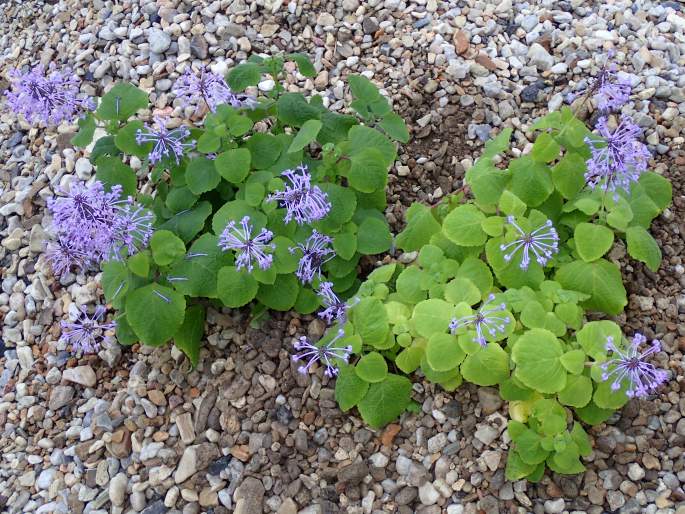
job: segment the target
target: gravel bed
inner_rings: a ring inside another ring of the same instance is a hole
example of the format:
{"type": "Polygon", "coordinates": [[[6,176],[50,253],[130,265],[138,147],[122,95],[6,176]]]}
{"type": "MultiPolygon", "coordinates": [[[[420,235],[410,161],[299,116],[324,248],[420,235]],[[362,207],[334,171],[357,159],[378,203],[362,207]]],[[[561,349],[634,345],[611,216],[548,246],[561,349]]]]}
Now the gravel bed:
{"type": "MultiPolygon", "coordinates": [[[[209,63],[220,73],[254,53],[306,52],[316,64],[316,78],[288,74],[287,89],[321,95],[330,109],[342,110],[348,73],[363,73],[381,86],[412,130],[412,141],[401,149],[390,178],[388,220],[399,230],[404,210],[415,200],[431,204],[460,187],[464,173],[478,156],[484,141],[505,127],[513,127],[518,152],[529,149],[532,122],[547,110],[560,108],[566,92],[582,87],[601,63],[605,49],[616,48],[618,65],[634,86],[635,99],[629,111],[645,130],[655,169],[673,181],[674,201],[652,227],[665,257],[658,274],[626,258],[625,248],[616,245],[610,258],[622,261],[630,306],[617,319],[624,327],[664,341],[657,361],[672,372],[673,379],[652,401],[631,401],[621,412],[590,432],[595,447],[584,474],[568,477],[548,472],[539,484],[505,481],[507,406],[493,389],[464,386],[449,394],[421,381],[414,384],[414,397],[422,409],[377,432],[366,428],[358,417],[337,410],[332,381],[320,374],[302,377],[289,358],[294,335],[320,336],[324,326],[313,318],[277,314],[258,330],[249,328],[244,312],[208,311],[207,341],[196,371],[176,348],[110,347],[93,356],[74,357],[59,340],[59,321],[73,308],[103,301],[97,277],[73,276],[56,282],[41,256],[49,220],[43,217],[47,198],[74,175],[86,180],[95,172],[81,153],[70,148],[71,125],[48,130],[32,128],[3,109],[0,115],[0,512],[72,513],[357,514],[435,514],[603,512],[685,514],[685,411],[683,354],[685,350],[685,138],[685,5],[677,1],[489,0],[318,0],[122,1],[0,1],[0,92],[7,87],[6,72],[15,67],[40,63],[73,68],[83,81],[82,91],[96,96],[116,80],[129,80],[148,92],[156,109],[184,118],[169,89],[188,64],[209,63]]],[[[266,91],[274,85],[266,80],[258,87],[266,91]]]]}

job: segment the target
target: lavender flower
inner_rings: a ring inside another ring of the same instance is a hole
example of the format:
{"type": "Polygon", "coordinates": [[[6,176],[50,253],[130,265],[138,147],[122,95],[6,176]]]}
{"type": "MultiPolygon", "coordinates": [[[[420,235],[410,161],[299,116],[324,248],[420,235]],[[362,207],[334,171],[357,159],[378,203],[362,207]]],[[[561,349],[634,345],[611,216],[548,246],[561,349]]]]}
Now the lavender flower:
{"type": "Polygon", "coordinates": [[[602,378],[603,382],[613,377],[611,388],[615,392],[621,388],[623,380],[627,378],[629,386],[626,392],[628,397],[646,397],[668,379],[668,375],[666,371],[656,368],[653,364],[646,362],[647,357],[660,351],[660,344],[659,340],[653,340],[648,349],[640,353],[639,346],[647,342],[647,338],[640,334],[635,334],[627,349],[622,349],[617,346],[611,336],[607,337],[606,349],[613,353],[613,358],[599,365],[603,371],[602,378]]]}
{"type": "Polygon", "coordinates": [[[520,269],[527,270],[530,263],[530,251],[534,254],[537,262],[543,267],[554,254],[558,252],[558,235],[550,220],[541,226],[529,233],[524,232],[516,222],[514,216],[507,216],[507,223],[513,226],[520,236],[519,238],[509,243],[500,245],[501,251],[506,251],[513,247],[509,252],[504,255],[504,260],[509,263],[521,248],[522,250],[522,257],[520,265],[520,269]]]}
{"type": "Polygon", "coordinates": [[[253,261],[256,261],[259,267],[263,270],[268,269],[272,264],[273,256],[266,253],[267,249],[275,250],[275,245],[269,243],[273,237],[273,233],[264,227],[259,234],[253,237],[253,227],[250,223],[250,216],[244,216],[240,223],[242,228],[238,228],[235,221],[230,221],[225,228],[219,239],[219,246],[225,251],[230,249],[237,251],[236,265],[236,269],[240,269],[244,267],[249,271],[253,271],[253,261]]]}
{"type": "Polygon", "coordinates": [[[299,224],[311,223],[325,217],[331,209],[331,204],[328,200],[328,195],[317,186],[311,186],[311,176],[306,165],[300,165],[294,170],[286,170],[282,173],[290,182],[283,191],[277,191],[267,197],[268,202],[275,200],[280,202],[280,206],[287,210],[284,220],[288,224],[293,218],[299,224]]]}
{"type": "Polygon", "coordinates": [[[149,159],[150,163],[155,164],[164,158],[173,157],[178,165],[184,152],[195,147],[195,141],[183,142],[190,135],[190,131],[187,126],[182,126],[169,130],[166,128],[167,120],[156,115],[154,118],[158,128],[156,131],[145,123],[146,132],[139,128],[136,133],[136,141],[139,146],[149,142],[154,142],[153,150],[149,153],[149,159]]]}
{"type": "Polygon", "coordinates": [[[72,122],[80,111],[94,109],[94,103],[89,99],[78,99],[79,89],[79,79],[67,69],[63,72],[55,71],[54,65],[51,66],[49,75],[45,75],[45,69],[43,65],[39,65],[24,74],[18,70],[9,71],[10,78],[14,83],[14,90],[5,92],[10,108],[17,114],[22,114],[30,123],[39,118],[46,124],[58,124],[62,121],[72,122]]]}
{"type": "Polygon", "coordinates": [[[612,131],[608,128],[606,118],[599,118],[596,127],[601,137],[597,138],[586,137],[585,142],[589,145],[592,156],[587,162],[587,170],[585,177],[587,183],[592,189],[599,188],[603,191],[610,191],[614,193],[614,199],[618,196],[615,190],[622,189],[629,193],[632,182],[637,182],[640,176],[647,168],[650,154],[646,146],[636,139],[642,135],[642,130],[627,116],[622,118],[620,124],[612,131]]]}
{"type": "Polygon", "coordinates": [[[90,266],[90,258],[88,254],[82,250],[81,246],[77,241],[70,240],[63,236],[59,236],[56,241],[48,243],[46,251],[46,259],[56,276],[61,277],[67,274],[75,268],[79,268],[83,269],[90,266]]]}
{"type": "Polygon", "coordinates": [[[613,52],[609,52],[606,61],[597,76],[588,87],[575,93],[570,93],[567,97],[567,102],[571,103],[575,98],[584,93],[594,94],[594,98],[598,108],[602,111],[618,110],[630,100],[631,87],[630,82],[626,79],[616,77],[616,64],[607,62],[613,57],[613,52]]]}
{"type": "Polygon", "coordinates": [[[503,334],[511,320],[508,315],[501,315],[502,312],[506,310],[506,305],[503,303],[496,305],[491,305],[495,298],[495,294],[490,294],[486,300],[475,314],[466,316],[459,318],[453,318],[449,326],[451,333],[454,334],[458,329],[473,325],[476,331],[476,337],[472,340],[483,346],[487,346],[487,341],[484,335],[484,330],[492,336],[495,336],[498,332],[503,334]]]}
{"type": "Polygon", "coordinates": [[[352,350],[352,346],[335,346],[336,342],[344,336],[344,330],[340,329],[335,337],[325,345],[321,346],[312,345],[306,337],[300,337],[298,341],[294,343],[295,349],[303,352],[297,355],[293,355],[292,360],[296,362],[307,360],[306,365],[299,366],[298,371],[303,374],[307,374],[312,365],[319,360],[326,368],[324,374],[329,377],[333,377],[337,375],[339,371],[335,360],[341,360],[347,362],[352,350]]]}
{"type": "Polygon", "coordinates": [[[132,255],[147,245],[153,231],[152,227],[154,218],[151,212],[135,204],[131,198],[120,200],[121,186],[114,186],[110,192],[106,192],[102,183],[97,181],[89,186],[78,182],[72,184],[66,196],[48,200],[48,206],[52,214],[56,241],[48,245],[47,259],[56,275],[63,275],[75,267],[84,269],[108,259],[119,259],[124,255],[132,255]]]}
{"type": "Polygon", "coordinates": [[[322,282],[319,286],[317,293],[321,298],[326,308],[322,311],[318,313],[319,317],[326,320],[330,326],[335,321],[341,325],[345,324],[347,320],[347,314],[348,306],[346,302],[341,300],[333,291],[333,283],[329,282],[322,282]]]}
{"type": "Polygon", "coordinates": [[[314,230],[304,244],[299,244],[295,247],[289,248],[290,253],[294,254],[298,248],[303,252],[295,275],[305,284],[313,281],[315,276],[321,276],[321,266],[336,256],[331,246],[332,242],[331,238],[314,230]]]}
{"type": "Polygon", "coordinates": [[[71,345],[74,352],[93,353],[99,350],[101,343],[106,339],[104,332],[115,328],[116,322],[102,323],[101,321],[106,311],[106,307],[100,306],[96,307],[93,315],[89,317],[86,306],[82,306],[78,317],[75,322],[67,321],[61,321],[62,334],[60,339],[71,345]]]}
{"type": "Polygon", "coordinates": [[[252,109],[258,105],[256,99],[250,95],[234,93],[227,84],[224,78],[203,66],[196,75],[189,67],[176,81],[173,88],[173,93],[182,101],[184,106],[196,105],[204,101],[211,111],[215,112],[218,105],[223,104],[229,104],[235,108],[248,108],[252,109]]]}
{"type": "Polygon", "coordinates": [[[111,252],[115,258],[119,258],[123,250],[126,250],[127,255],[132,255],[136,253],[141,249],[147,247],[154,230],[152,226],[154,221],[154,216],[150,211],[139,206],[134,203],[130,196],[127,200],[117,206],[116,212],[112,223],[111,252]]]}

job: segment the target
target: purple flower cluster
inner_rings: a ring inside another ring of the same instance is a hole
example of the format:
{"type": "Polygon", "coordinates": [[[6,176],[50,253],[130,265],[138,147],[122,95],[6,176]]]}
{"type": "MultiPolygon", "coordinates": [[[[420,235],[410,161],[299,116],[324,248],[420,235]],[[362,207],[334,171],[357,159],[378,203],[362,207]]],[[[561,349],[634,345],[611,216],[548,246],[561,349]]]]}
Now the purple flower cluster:
{"type": "Polygon", "coordinates": [[[246,268],[249,272],[253,271],[254,267],[253,261],[255,260],[260,269],[265,270],[271,266],[273,261],[273,256],[265,252],[268,250],[275,251],[275,245],[269,242],[273,239],[273,233],[264,227],[259,234],[253,236],[253,227],[250,223],[250,216],[244,216],[240,223],[240,227],[238,227],[235,221],[230,221],[225,228],[219,239],[219,245],[223,251],[234,250],[237,252],[236,263],[236,269],[246,268]]]}
{"type": "Polygon", "coordinates": [[[258,104],[255,98],[246,94],[234,93],[222,77],[203,66],[196,75],[189,67],[176,81],[173,88],[173,93],[182,101],[184,106],[194,105],[199,106],[203,101],[211,111],[215,112],[218,105],[228,104],[235,108],[255,108],[258,104]]]}
{"type": "Polygon", "coordinates": [[[336,344],[345,334],[343,329],[339,329],[335,337],[323,346],[317,346],[309,342],[307,338],[303,336],[298,339],[294,344],[295,350],[303,352],[292,356],[292,360],[296,362],[303,361],[307,361],[306,365],[301,365],[297,370],[303,374],[307,374],[309,370],[316,362],[320,361],[326,367],[324,374],[329,377],[333,377],[337,375],[339,371],[336,361],[340,360],[344,362],[347,362],[352,351],[352,346],[336,346],[336,344]]]}
{"type": "Polygon", "coordinates": [[[312,282],[314,278],[321,276],[321,269],[324,264],[336,256],[332,246],[332,238],[313,230],[312,234],[308,238],[303,245],[302,243],[288,249],[292,255],[299,249],[302,253],[296,274],[302,283],[306,284],[312,282]]]}
{"type": "Polygon", "coordinates": [[[448,327],[453,335],[458,329],[470,326],[476,329],[476,337],[472,340],[483,346],[487,346],[487,341],[483,331],[485,331],[494,337],[498,332],[503,334],[511,320],[508,315],[500,314],[506,310],[506,305],[503,303],[495,305],[491,305],[495,298],[495,294],[490,294],[486,300],[475,314],[453,319],[448,327]]]}
{"type": "Polygon", "coordinates": [[[586,137],[585,141],[590,148],[592,155],[587,161],[587,170],[585,177],[588,186],[593,189],[599,188],[603,191],[613,192],[616,199],[617,195],[616,190],[622,189],[629,193],[632,182],[637,182],[641,175],[647,168],[650,154],[646,146],[637,139],[642,135],[642,130],[625,115],[618,126],[612,132],[607,125],[607,119],[603,117],[598,120],[596,127],[601,137],[597,138],[586,137]]]}
{"type": "Polygon", "coordinates": [[[53,217],[53,224],[55,231],[55,240],[47,245],[46,257],[56,275],[62,276],[75,268],[86,269],[110,259],[119,259],[126,255],[133,255],[142,248],[146,247],[152,234],[153,215],[147,210],[135,204],[132,198],[121,199],[121,187],[117,185],[113,186],[110,192],[105,191],[103,184],[97,181],[88,186],[83,183],[74,182],[64,197],[55,198],[48,200],[48,207],[53,217]]]}
{"type": "Polygon", "coordinates": [[[507,223],[514,227],[520,237],[509,243],[500,245],[500,249],[504,252],[509,251],[503,255],[506,262],[510,262],[521,249],[522,256],[520,265],[520,269],[527,270],[529,266],[532,252],[537,262],[542,266],[546,265],[553,255],[558,252],[558,244],[559,238],[557,233],[550,220],[530,233],[526,233],[516,222],[514,216],[507,216],[507,223]]]}
{"type": "Polygon", "coordinates": [[[624,380],[628,380],[627,396],[631,398],[636,397],[645,397],[655,390],[668,379],[668,373],[664,370],[659,369],[646,361],[647,357],[660,351],[660,344],[659,340],[653,340],[650,346],[645,351],[640,352],[639,347],[647,341],[646,337],[636,333],[626,349],[622,349],[616,344],[611,336],[607,337],[606,350],[612,352],[613,358],[601,364],[602,373],[602,381],[612,379],[611,389],[617,391],[621,388],[624,380]]]}
{"type": "Polygon", "coordinates": [[[30,123],[39,118],[46,124],[58,124],[63,121],[72,122],[83,110],[92,110],[95,106],[91,99],[79,98],[79,79],[67,69],[63,72],[56,71],[53,64],[48,75],[43,65],[39,65],[24,74],[18,70],[9,71],[9,76],[13,83],[14,88],[5,92],[10,108],[17,114],[22,114],[30,123]]]}
{"type": "Polygon", "coordinates": [[[347,320],[347,312],[350,306],[344,301],[339,298],[333,291],[333,283],[329,282],[322,282],[319,286],[317,293],[323,302],[325,309],[317,315],[323,319],[331,326],[335,321],[341,326],[345,324],[347,320]]]}
{"type": "Polygon", "coordinates": [[[71,345],[73,352],[82,353],[94,353],[98,351],[102,343],[106,338],[105,331],[114,329],[116,325],[115,321],[104,323],[102,321],[106,311],[104,306],[97,306],[92,316],[89,315],[86,307],[82,306],[76,321],[61,321],[62,334],[60,339],[71,345]]]}
{"type": "Polygon", "coordinates": [[[165,158],[173,157],[176,163],[179,164],[184,152],[195,147],[195,141],[184,141],[190,135],[190,131],[187,126],[182,126],[169,130],[167,127],[167,119],[158,116],[154,118],[158,128],[156,130],[145,123],[145,131],[139,128],[136,133],[136,141],[138,145],[143,145],[150,142],[154,143],[153,147],[149,154],[149,160],[153,165],[165,158]]]}
{"type": "Polygon", "coordinates": [[[597,76],[586,89],[568,95],[566,100],[570,103],[577,97],[584,93],[593,94],[598,108],[602,111],[606,112],[619,109],[630,100],[631,87],[630,82],[626,79],[616,77],[616,65],[613,63],[609,63],[609,59],[613,57],[613,52],[610,52],[604,65],[600,70],[597,76]]]}
{"type": "Polygon", "coordinates": [[[293,219],[299,224],[308,224],[323,218],[328,214],[331,208],[331,204],[328,200],[328,195],[317,186],[311,186],[311,176],[306,165],[301,165],[293,170],[287,170],[282,173],[290,182],[283,191],[277,191],[267,197],[268,201],[278,201],[281,207],[286,209],[284,220],[287,224],[293,219]]]}

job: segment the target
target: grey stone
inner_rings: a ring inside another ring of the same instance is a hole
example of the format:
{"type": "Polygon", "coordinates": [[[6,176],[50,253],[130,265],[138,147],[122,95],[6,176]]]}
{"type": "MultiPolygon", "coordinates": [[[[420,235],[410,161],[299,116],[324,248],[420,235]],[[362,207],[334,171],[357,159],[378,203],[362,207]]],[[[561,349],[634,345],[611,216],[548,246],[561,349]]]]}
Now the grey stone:
{"type": "Polygon", "coordinates": [[[70,386],[63,386],[59,385],[54,387],[50,396],[48,407],[49,409],[54,411],[61,408],[70,403],[74,396],[74,388],[70,386]]]}
{"type": "Polygon", "coordinates": [[[550,69],[554,64],[554,57],[550,55],[546,49],[538,43],[533,43],[528,50],[527,56],[531,64],[535,65],[540,71],[545,71],[550,69]]]}
{"type": "Polygon", "coordinates": [[[126,499],[126,492],[128,481],[127,475],[123,473],[119,473],[114,476],[110,482],[109,487],[109,497],[111,501],[114,506],[123,506],[126,499]]]}
{"type": "Polygon", "coordinates": [[[247,477],[236,490],[235,497],[236,502],[234,514],[262,514],[263,510],[263,499],[265,491],[264,486],[261,481],[251,477],[247,477]]]}
{"type": "Polygon", "coordinates": [[[562,513],[565,507],[565,500],[562,498],[558,498],[554,500],[549,500],[545,501],[544,505],[545,513],[550,514],[558,514],[562,513]]]}
{"type": "Polygon", "coordinates": [[[161,30],[157,29],[151,29],[148,34],[148,42],[150,46],[150,51],[159,54],[163,53],[168,50],[171,44],[171,36],[165,32],[161,30]]]}
{"type": "Polygon", "coordinates": [[[338,471],[337,476],[339,482],[343,482],[349,484],[358,484],[369,472],[368,465],[363,461],[359,461],[343,467],[338,471]]]}

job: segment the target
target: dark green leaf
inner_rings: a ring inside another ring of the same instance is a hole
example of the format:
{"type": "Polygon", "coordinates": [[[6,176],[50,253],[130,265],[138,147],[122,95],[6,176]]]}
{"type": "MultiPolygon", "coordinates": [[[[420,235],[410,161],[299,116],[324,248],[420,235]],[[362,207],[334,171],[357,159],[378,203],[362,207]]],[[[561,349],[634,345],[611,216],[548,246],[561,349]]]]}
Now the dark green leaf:
{"type": "Polygon", "coordinates": [[[186,311],[183,323],[177,332],[174,336],[174,344],[185,353],[194,369],[198,363],[202,339],[204,335],[205,309],[199,305],[194,305],[189,307],[186,311]]]}
{"type": "Polygon", "coordinates": [[[224,305],[235,308],[244,306],[255,298],[259,287],[258,283],[252,275],[245,270],[238,270],[233,266],[224,266],[219,270],[217,280],[217,295],[224,305]]]}
{"type": "Polygon", "coordinates": [[[128,166],[122,163],[120,158],[111,156],[104,156],[97,161],[97,166],[96,179],[101,182],[107,191],[111,190],[112,186],[119,185],[122,187],[122,198],[135,195],[137,190],[137,180],[135,172],[128,166]]]}
{"type": "Polygon", "coordinates": [[[242,92],[248,87],[257,85],[260,81],[262,72],[262,68],[260,65],[250,62],[243,62],[229,71],[226,78],[229,86],[235,92],[242,92]]]}
{"type": "Polygon", "coordinates": [[[89,111],[85,115],[78,120],[79,131],[72,137],[71,142],[75,146],[83,148],[87,147],[92,141],[96,126],[96,122],[94,116],[89,111]]]}
{"type": "Polygon", "coordinates": [[[184,319],[186,306],[185,299],[182,295],[171,289],[155,283],[151,283],[128,294],[126,302],[126,317],[131,327],[143,343],[153,346],[159,346],[172,338],[176,334],[184,319]]]}
{"type": "Polygon", "coordinates": [[[214,161],[202,156],[191,159],[188,163],[185,175],[187,185],[191,192],[198,195],[216,188],[221,180],[221,177],[215,168],[214,161]]]}
{"type": "Polygon", "coordinates": [[[136,87],[131,84],[120,82],[110,89],[102,98],[99,106],[96,111],[96,115],[99,119],[106,120],[114,120],[125,121],[139,110],[148,107],[148,95],[136,87]]]}
{"type": "Polygon", "coordinates": [[[365,422],[374,428],[379,428],[396,419],[407,407],[410,401],[412,384],[407,378],[397,375],[390,374],[380,383],[371,384],[367,393],[358,403],[357,407],[365,422]]]}

